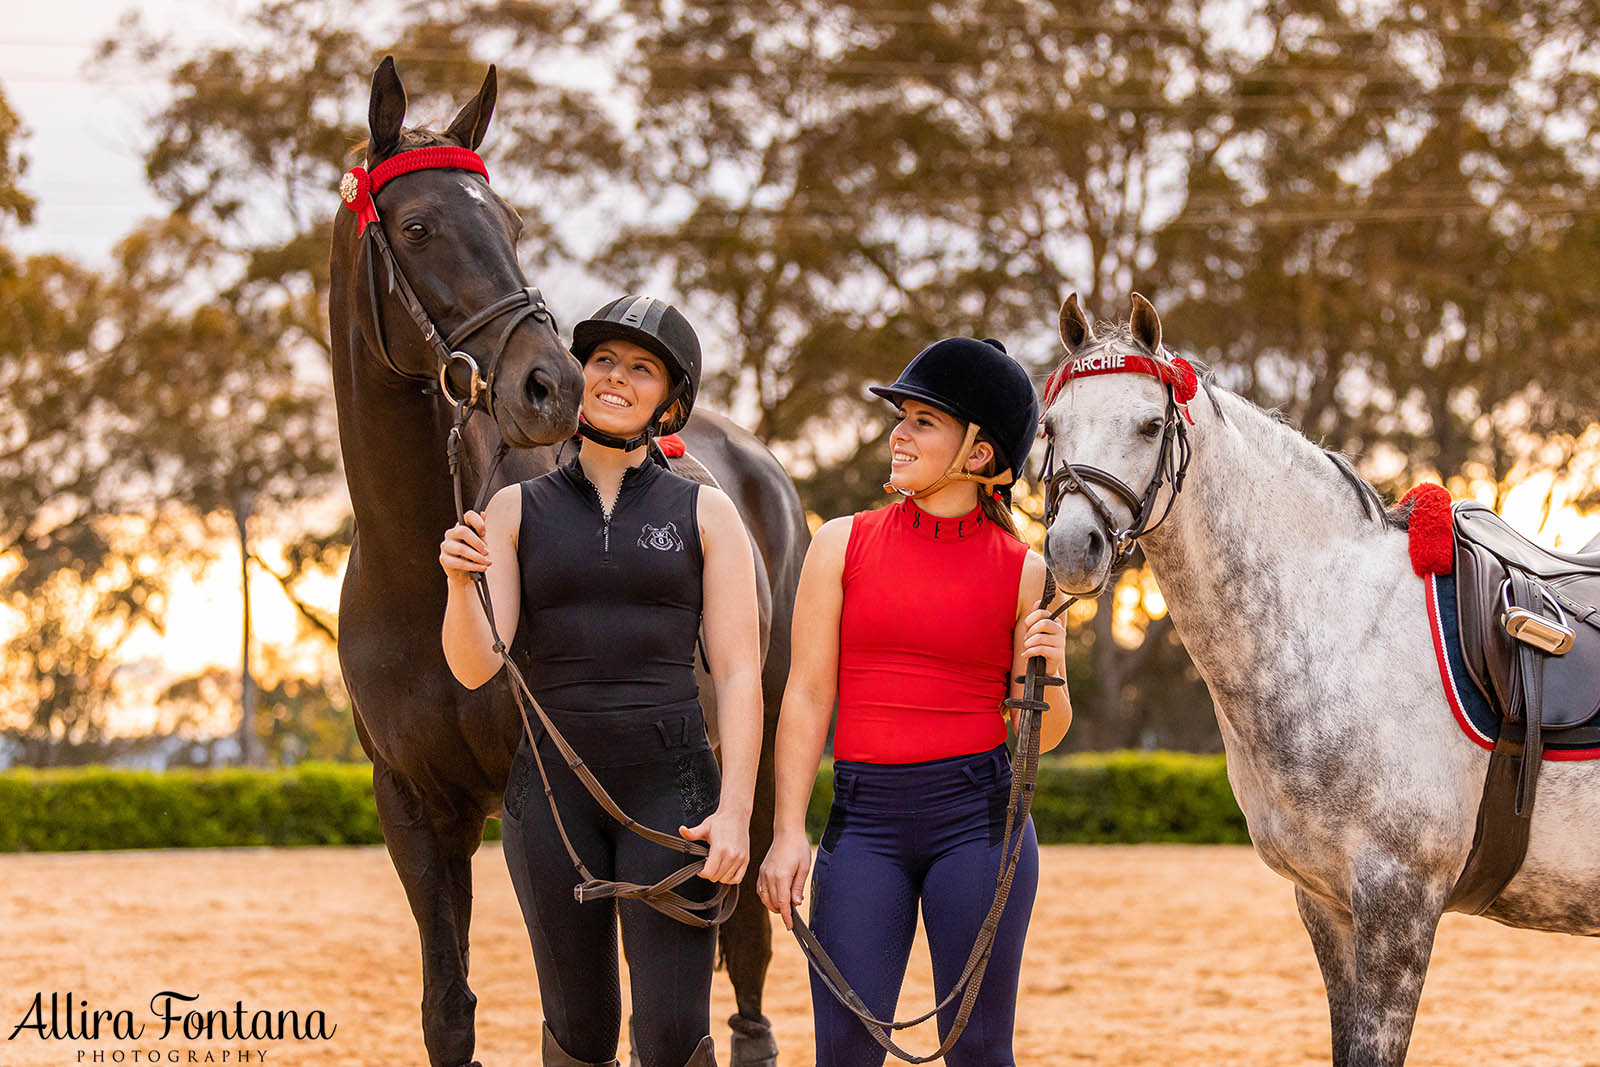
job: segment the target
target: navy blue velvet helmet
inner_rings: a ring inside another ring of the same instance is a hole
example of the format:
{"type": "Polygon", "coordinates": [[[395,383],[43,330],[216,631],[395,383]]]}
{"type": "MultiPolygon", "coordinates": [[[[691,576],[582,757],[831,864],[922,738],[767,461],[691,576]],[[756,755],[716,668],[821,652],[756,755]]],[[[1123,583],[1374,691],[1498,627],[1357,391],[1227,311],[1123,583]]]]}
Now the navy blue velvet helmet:
{"type": "MultiPolygon", "coordinates": [[[[1039,415],[1037,395],[1029,373],[1006,350],[999,340],[956,337],[939,340],[918,353],[891,385],[870,387],[871,392],[895,404],[914,398],[981,428],[995,444],[1001,472],[1008,470],[1013,480],[1020,476],[1036,436],[1039,415]]],[[[1000,490],[1009,499],[1009,484],[1000,490]]]]}

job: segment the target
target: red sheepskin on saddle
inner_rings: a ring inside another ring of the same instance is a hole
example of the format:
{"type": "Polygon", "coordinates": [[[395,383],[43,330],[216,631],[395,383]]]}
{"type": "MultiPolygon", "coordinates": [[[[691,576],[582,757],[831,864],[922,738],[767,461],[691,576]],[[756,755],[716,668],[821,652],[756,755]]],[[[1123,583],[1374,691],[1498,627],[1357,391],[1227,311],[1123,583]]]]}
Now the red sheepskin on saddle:
{"type": "Polygon", "coordinates": [[[686,453],[686,445],[680,435],[672,434],[657,438],[657,444],[664,456],[670,458],[680,457],[686,453]]]}
{"type": "Polygon", "coordinates": [[[1453,568],[1453,523],[1450,494],[1442,485],[1424,484],[1411,489],[1399,504],[1412,503],[1409,519],[1409,554],[1415,573],[1420,576],[1450,574],[1453,568]]]}

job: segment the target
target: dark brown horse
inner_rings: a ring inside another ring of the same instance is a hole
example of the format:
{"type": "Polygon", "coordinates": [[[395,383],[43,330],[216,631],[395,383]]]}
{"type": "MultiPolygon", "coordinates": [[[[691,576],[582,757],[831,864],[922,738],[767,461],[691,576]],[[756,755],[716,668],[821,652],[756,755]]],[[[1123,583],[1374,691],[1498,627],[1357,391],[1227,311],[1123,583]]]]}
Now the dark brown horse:
{"type": "MultiPolygon", "coordinates": [[[[419,928],[423,972],[422,1031],[431,1067],[459,1067],[473,1062],[475,998],[467,983],[472,860],[488,817],[497,814],[521,726],[509,689],[498,681],[474,691],[457,684],[443,658],[439,634],[447,592],[437,547],[456,517],[446,456],[453,407],[429,382],[439,378],[439,350],[407,313],[396,285],[352,211],[339,210],[332,243],[330,315],[338,430],[357,529],[340,598],[339,654],[361,742],[373,763],[376,800],[385,840],[419,928]]],[[[514,250],[522,222],[481,177],[463,169],[416,169],[389,182],[375,199],[383,234],[423,313],[449,338],[474,314],[528,287],[514,250]]],[[[501,438],[512,446],[490,489],[540,475],[554,467],[555,445],[573,436],[581,395],[581,373],[533,289],[526,307],[520,303],[460,344],[491,374],[492,390],[467,425],[462,453],[466,494],[473,498],[501,438]]],[[[771,742],[787,670],[793,597],[809,535],[798,497],[784,469],[756,439],[722,416],[697,412],[682,436],[741,510],[754,543],[763,611],[765,734],[751,835],[752,858],[761,857],[769,844],[772,814],[771,742]]],[[[737,910],[722,930],[722,948],[740,1012],[733,1018],[735,1062],[753,1066],[775,1062],[776,1051],[761,1013],[762,986],[771,949],[768,920],[754,890],[754,861],[737,910]]],[[[442,133],[402,128],[407,100],[391,59],[373,75],[367,169],[401,153],[438,145],[477,149],[489,122],[497,92],[493,67],[480,90],[442,133]]]]}

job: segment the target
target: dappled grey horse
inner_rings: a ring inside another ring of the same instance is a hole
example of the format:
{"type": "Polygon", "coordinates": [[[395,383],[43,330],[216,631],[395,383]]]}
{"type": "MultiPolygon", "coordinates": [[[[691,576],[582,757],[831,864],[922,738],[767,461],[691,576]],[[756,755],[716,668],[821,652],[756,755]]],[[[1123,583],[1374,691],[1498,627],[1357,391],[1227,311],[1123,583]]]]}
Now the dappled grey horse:
{"type": "MultiPolygon", "coordinates": [[[[495,102],[495,70],[443,133],[402,127],[407,101],[391,60],[385,60],[373,78],[366,167],[346,177],[332,243],[330,317],[339,432],[356,530],[340,600],[339,655],[362,745],[373,762],[376,799],[384,837],[419,928],[422,956],[424,1040],[432,1067],[456,1067],[473,1062],[475,998],[467,982],[472,860],[488,817],[497,814],[522,725],[509,689],[499,681],[471,691],[456,682],[444,660],[439,636],[447,589],[438,561],[440,539],[457,518],[446,457],[455,399],[477,396],[478,413],[467,422],[460,451],[469,508],[501,439],[512,446],[488,489],[537,476],[554,467],[556,447],[574,434],[582,391],[580,367],[559,340],[553,318],[523,274],[514,249],[522,222],[461,153],[481,144],[495,102]],[[372,198],[369,172],[398,157],[427,164],[392,176],[372,198]],[[436,325],[438,334],[418,327],[418,315],[436,325]],[[363,221],[383,228],[363,238],[363,221]],[[448,355],[459,347],[477,364],[448,355]],[[382,236],[393,253],[379,254],[382,236]]],[[[751,835],[752,856],[766,852],[772,824],[771,742],[789,662],[789,626],[799,569],[809,538],[799,499],[784,469],[756,439],[722,416],[698,410],[681,436],[742,512],[755,552],[761,613],[765,731],[751,835]]],[[[753,862],[737,910],[721,929],[721,953],[733,982],[739,1014],[733,1017],[735,1062],[757,1067],[775,1062],[776,1049],[760,1007],[770,948],[770,923],[754,889],[758,864],[753,862]]],[[[702,674],[702,696],[712,712],[711,692],[702,674]]]]}
{"type": "MultiPolygon", "coordinates": [[[[1335,1065],[1395,1065],[1404,1061],[1438,921],[1471,849],[1488,756],[1454,721],[1437,668],[1422,579],[1412,569],[1404,523],[1383,514],[1374,492],[1342,460],[1317,447],[1274,415],[1190,372],[1164,348],[1156,310],[1136,294],[1127,324],[1092,326],[1073,295],[1061,309],[1061,337],[1069,352],[1044,416],[1050,447],[1058,462],[1075,465],[1118,531],[1133,531],[1158,582],[1179,635],[1212,694],[1227,755],[1228,776],[1259,857],[1295,885],[1296,900],[1326,983],[1335,1065]],[[1142,535],[1131,503],[1109,487],[1120,480],[1145,512],[1142,535]],[[1191,418],[1183,445],[1163,446],[1178,418],[1191,418]],[[1187,408],[1168,401],[1188,393],[1187,408]]],[[[1600,762],[1544,763],[1526,860],[1485,915],[1507,925],[1587,935],[1600,934],[1600,762]]],[[[1088,595],[1106,583],[1116,548],[1090,494],[1066,483],[1046,537],[1046,558],[1065,592],[1088,595]]],[[[1508,1002],[1508,1026],[1522,1007],[1508,1002]]]]}

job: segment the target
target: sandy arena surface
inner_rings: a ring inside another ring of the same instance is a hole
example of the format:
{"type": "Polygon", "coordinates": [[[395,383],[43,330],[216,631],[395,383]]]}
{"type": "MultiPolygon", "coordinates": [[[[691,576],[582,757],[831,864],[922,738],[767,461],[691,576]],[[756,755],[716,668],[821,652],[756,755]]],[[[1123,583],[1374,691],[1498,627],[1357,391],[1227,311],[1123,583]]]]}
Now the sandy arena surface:
{"type": "MultiPolygon", "coordinates": [[[[43,1040],[31,1029],[0,1044],[0,1064],[52,1065],[82,1063],[204,1062],[249,1049],[253,1064],[426,1065],[418,1022],[419,960],[415,929],[388,856],[380,847],[168,851],[0,856],[0,1035],[10,1035],[31,1011],[35,994],[71,993],[94,1009],[128,1009],[147,1029],[138,1041],[43,1040]],[[329,1041],[162,1040],[150,999],[165,989],[196,995],[199,1008],[321,1010],[338,1029],[329,1041]]],[[[1043,849],[1041,888],[1028,943],[1016,1048],[1020,1064],[1188,1065],[1203,1064],[1301,1065],[1329,1062],[1326,1007],[1312,951],[1295,914],[1291,890],[1242,847],[1054,847],[1043,849]]],[[[1449,915],[1441,928],[1408,1062],[1418,1067],[1503,1062],[1532,1065],[1600,1064],[1593,1005],[1600,982],[1600,948],[1583,939],[1510,930],[1488,921],[1449,915]]],[[[540,1014],[530,952],[498,846],[486,844],[477,857],[471,982],[478,997],[478,1055],[487,1067],[536,1064],[540,1014]]],[[[801,954],[780,927],[766,1001],[789,1067],[811,1064],[809,996],[801,954]]],[[[902,1015],[931,1005],[926,952],[919,944],[901,1003],[902,1015]]],[[[713,1020],[732,1011],[731,989],[722,975],[714,986],[713,1020]]],[[[930,1022],[906,1039],[919,1052],[937,1044],[930,1022]]],[[[714,1021],[720,1063],[727,1064],[728,1029],[714,1021]]]]}

